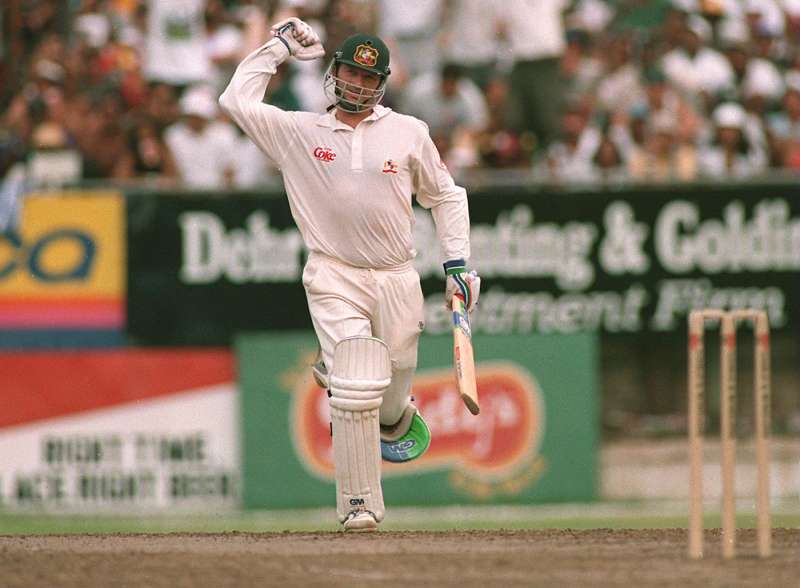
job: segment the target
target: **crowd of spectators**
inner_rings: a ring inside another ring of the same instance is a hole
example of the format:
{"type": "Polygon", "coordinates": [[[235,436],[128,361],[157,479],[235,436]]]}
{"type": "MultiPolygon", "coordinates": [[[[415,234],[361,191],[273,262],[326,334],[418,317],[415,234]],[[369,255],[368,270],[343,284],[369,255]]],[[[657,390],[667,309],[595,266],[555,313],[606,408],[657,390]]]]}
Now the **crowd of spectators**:
{"type": "MultiPolygon", "coordinates": [[[[0,84],[0,176],[8,182],[114,181],[215,190],[255,187],[280,173],[220,111],[216,101],[239,60],[269,38],[269,25],[293,13],[307,20],[321,33],[328,55],[348,35],[361,30],[380,34],[392,49],[392,71],[385,104],[426,121],[447,165],[456,174],[469,169],[526,170],[545,182],[687,181],[705,178],[746,178],[777,170],[800,170],[800,0],[348,0],[13,0],[4,4],[0,84]]],[[[327,106],[321,85],[328,59],[314,62],[286,61],[271,82],[264,100],[286,109],[321,111],[327,106]]]]}

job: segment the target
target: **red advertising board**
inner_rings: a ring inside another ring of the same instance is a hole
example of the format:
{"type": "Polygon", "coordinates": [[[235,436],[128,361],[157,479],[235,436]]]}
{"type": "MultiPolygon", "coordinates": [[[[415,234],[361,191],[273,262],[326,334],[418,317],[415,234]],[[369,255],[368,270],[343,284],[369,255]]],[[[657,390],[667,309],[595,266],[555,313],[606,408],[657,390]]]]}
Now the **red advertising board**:
{"type": "Polygon", "coordinates": [[[0,414],[0,508],[38,508],[79,511],[162,508],[196,510],[238,506],[239,453],[238,446],[239,429],[237,391],[232,354],[224,349],[147,350],[53,353],[0,353],[0,385],[4,406],[0,414]]]}

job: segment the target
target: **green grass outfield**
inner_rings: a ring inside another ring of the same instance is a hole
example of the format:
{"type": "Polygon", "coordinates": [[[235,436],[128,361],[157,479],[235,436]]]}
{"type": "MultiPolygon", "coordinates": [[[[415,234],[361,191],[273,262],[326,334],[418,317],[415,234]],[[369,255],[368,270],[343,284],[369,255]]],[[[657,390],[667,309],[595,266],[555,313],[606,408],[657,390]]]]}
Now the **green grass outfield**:
{"type": "MultiPolygon", "coordinates": [[[[382,528],[388,530],[515,529],[569,528],[578,529],[605,528],[673,528],[686,527],[688,519],[686,504],[673,502],[604,503],[519,506],[416,508],[389,508],[382,528]]],[[[146,533],[203,532],[334,531],[339,528],[332,508],[295,511],[262,511],[195,514],[154,513],[136,514],[94,514],[90,515],[0,511],[0,534],[146,533]]],[[[772,527],[800,528],[800,501],[796,500],[773,504],[772,527]]],[[[755,524],[752,501],[742,501],[739,505],[738,526],[752,528],[755,524]]],[[[719,527],[719,505],[710,503],[706,507],[706,527],[719,527]]]]}

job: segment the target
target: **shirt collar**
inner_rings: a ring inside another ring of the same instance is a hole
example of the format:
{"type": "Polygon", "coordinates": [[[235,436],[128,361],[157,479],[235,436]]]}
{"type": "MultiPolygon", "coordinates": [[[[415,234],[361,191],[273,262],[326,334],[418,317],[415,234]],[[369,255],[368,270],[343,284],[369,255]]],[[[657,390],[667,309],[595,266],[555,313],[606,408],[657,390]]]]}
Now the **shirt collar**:
{"type": "MultiPolygon", "coordinates": [[[[337,129],[352,130],[352,128],[338,120],[335,116],[335,108],[319,115],[316,125],[331,128],[335,130],[337,129]]],[[[373,112],[363,120],[366,121],[375,121],[386,116],[393,111],[392,109],[378,104],[373,108],[373,112]]]]}

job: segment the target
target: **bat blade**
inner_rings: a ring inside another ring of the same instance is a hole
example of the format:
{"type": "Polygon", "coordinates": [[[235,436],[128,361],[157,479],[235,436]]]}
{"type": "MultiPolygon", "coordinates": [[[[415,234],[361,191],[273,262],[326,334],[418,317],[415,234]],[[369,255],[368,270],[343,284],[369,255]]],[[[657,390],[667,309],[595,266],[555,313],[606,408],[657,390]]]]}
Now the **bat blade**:
{"type": "Polygon", "coordinates": [[[471,335],[471,330],[468,313],[464,302],[459,296],[454,295],[451,302],[453,325],[454,357],[454,367],[458,391],[468,410],[474,415],[478,415],[480,411],[477,391],[474,358],[471,335]]]}

